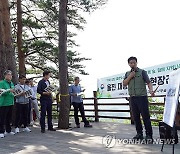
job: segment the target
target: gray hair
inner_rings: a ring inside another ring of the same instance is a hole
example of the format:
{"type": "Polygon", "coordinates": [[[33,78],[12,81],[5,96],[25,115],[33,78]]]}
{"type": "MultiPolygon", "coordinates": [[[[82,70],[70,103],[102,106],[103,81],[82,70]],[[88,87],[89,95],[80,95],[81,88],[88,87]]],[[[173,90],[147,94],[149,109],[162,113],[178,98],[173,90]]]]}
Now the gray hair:
{"type": "Polygon", "coordinates": [[[4,72],[4,76],[5,76],[10,73],[11,75],[12,73],[12,71],[11,70],[7,70],[4,72]]]}

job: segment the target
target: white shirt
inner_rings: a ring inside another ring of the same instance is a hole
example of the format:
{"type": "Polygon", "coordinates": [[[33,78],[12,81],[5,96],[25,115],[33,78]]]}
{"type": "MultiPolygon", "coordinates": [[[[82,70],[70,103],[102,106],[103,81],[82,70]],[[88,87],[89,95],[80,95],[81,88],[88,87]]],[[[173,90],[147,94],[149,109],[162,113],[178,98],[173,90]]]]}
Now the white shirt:
{"type": "Polygon", "coordinates": [[[33,93],[32,96],[33,98],[37,98],[37,86],[32,86],[30,87],[33,93]]]}

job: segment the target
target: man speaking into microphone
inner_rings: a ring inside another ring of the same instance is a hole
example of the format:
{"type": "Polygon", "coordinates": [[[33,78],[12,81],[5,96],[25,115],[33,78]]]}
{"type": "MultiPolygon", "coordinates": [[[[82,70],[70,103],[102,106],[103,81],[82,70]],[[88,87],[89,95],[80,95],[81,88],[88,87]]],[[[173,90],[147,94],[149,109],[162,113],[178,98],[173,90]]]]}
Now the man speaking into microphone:
{"type": "Polygon", "coordinates": [[[153,135],[151,123],[150,119],[149,108],[149,104],[147,95],[146,84],[147,83],[149,90],[151,95],[154,96],[154,92],[152,86],[152,85],[146,71],[137,67],[137,58],[135,57],[131,57],[129,58],[128,59],[128,63],[131,69],[130,71],[126,72],[125,77],[123,81],[123,86],[128,86],[128,91],[130,96],[132,111],[135,123],[136,131],[137,131],[137,135],[132,138],[135,139],[140,140],[144,139],[143,136],[143,129],[140,117],[141,114],[143,120],[146,132],[146,136],[145,137],[146,140],[152,140],[152,135],[153,135]]]}

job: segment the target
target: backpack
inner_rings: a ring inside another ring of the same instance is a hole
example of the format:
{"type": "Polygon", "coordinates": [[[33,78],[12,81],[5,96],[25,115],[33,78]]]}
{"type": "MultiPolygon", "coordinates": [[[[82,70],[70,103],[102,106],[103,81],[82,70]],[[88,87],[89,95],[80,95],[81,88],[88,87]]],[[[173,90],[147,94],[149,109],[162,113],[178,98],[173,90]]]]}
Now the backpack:
{"type": "MultiPolygon", "coordinates": [[[[168,125],[167,124],[163,122],[159,122],[159,129],[160,139],[165,139],[165,140],[169,139],[173,139],[173,128],[168,125]]],[[[175,138],[175,144],[179,143],[178,142],[178,136],[176,126],[175,129],[175,135],[174,140],[175,138]]],[[[171,143],[169,144],[172,144],[172,140],[171,143]]]]}

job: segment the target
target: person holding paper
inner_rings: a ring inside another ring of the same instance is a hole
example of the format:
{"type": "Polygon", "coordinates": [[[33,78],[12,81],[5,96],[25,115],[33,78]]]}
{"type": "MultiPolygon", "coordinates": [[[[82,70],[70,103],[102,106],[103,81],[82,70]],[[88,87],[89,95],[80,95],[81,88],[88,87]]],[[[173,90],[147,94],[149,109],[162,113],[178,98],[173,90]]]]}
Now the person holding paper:
{"type": "Polygon", "coordinates": [[[131,57],[128,59],[128,63],[131,69],[130,71],[126,72],[125,77],[123,81],[123,86],[128,86],[128,90],[130,97],[131,104],[132,110],[133,115],[135,123],[137,134],[133,139],[143,139],[143,129],[140,117],[140,113],[141,114],[145,127],[146,132],[146,136],[145,139],[150,139],[151,141],[153,133],[151,124],[148,103],[147,91],[146,88],[146,84],[148,85],[149,91],[152,96],[154,96],[154,92],[152,86],[152,85],[146,71],[141,69],[137,67],[137,58],[135,57],[131,57]]]}
{"type": "Polygon", "coordinates": [[[88,120],[86,119],[84,109],[83,101],[81,97],[81,92],[84,92],[84,90],[81,90],[81,86],[79,84],[80,80],[79,77],[75,77],[74,82],[74,84],[70,86],[69,91],[71,97],[71,101],[74,108],[74,115],[75,121],[77,128],[80,128],[80,124],[78,116],[78,110],[80,111],[82,119],[84,123],[84,127],[92,127],[92,125],[90,125],[88,120]]]}
{"type": "Polygon", "coordinates": [[[30,88],[29,86],[25,84],[26,78],[27,77],[23,75],[19,75],[19,82],[15,87],[15,89],[21,91],[20,93],[16,95],[16,111],[15,128],[15,133],[19,133],[20,131],[19,129],[23,123],[23,131],[26,132],[31,132],[31,130],[27,127],[28,125],[28,120],[29,102],[29,98],[25,97],[25,92],[31,89],[30,88]]]}
{"type": "Polygon", "coordinates": [[[5,79],[0,82],[0,89],[2,89],[6,90],[0,97],[0,138],[4,138],[6,134],[14,135],[15,133],[11,131],[11,127],[10,122],[11,124],[12,113],[14,102],[14,96],[12,92],[14,91],[14,85],[11,80],[12,80],[12,72],[9,70],[8,70],[4,72],[4,75],[5,79]],[[5,128],[4,126],[5,124],[5,128]]]}
{"type": "Polygon", "coordinates": [[[51,131],[57,131],[53,128],[52,119],[52,103],[53,103],[52,99],[51,92],[48,92],[44,90],[50,85],[50,83],[49,79],[51,75],[50,71],[44,71],[43,74],[43,79],[39,81],[37,89],[37,92],[41,95],[40,99],[41,109],[40,119],[41,129],[41,133],[45,133],[45,124],[46,110],[47,112],[48,126],[48,130],[51,131]]]}

